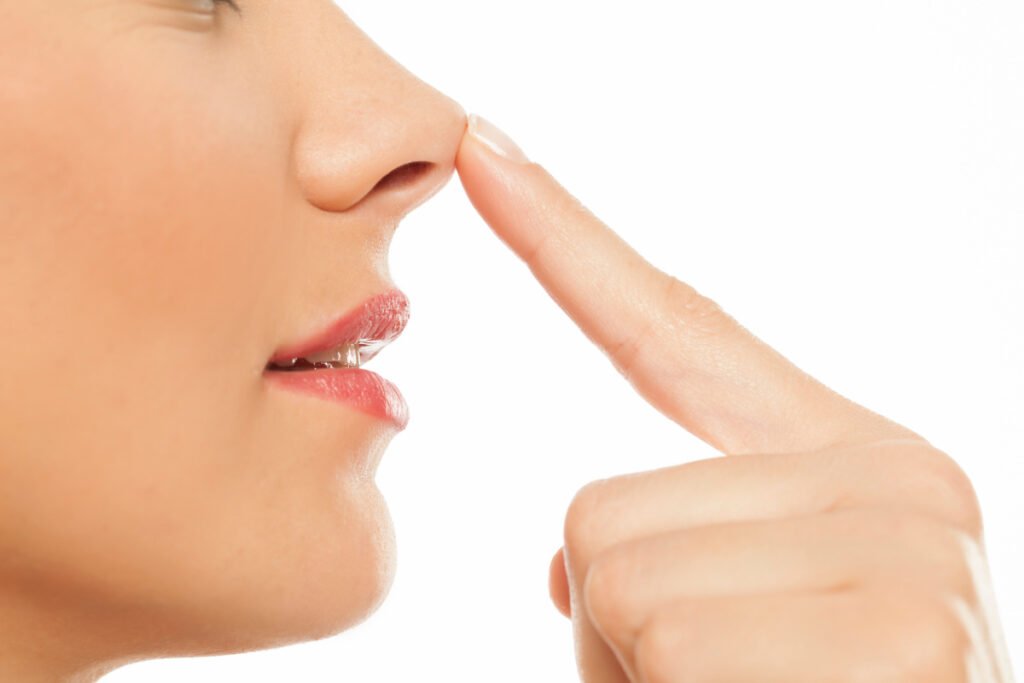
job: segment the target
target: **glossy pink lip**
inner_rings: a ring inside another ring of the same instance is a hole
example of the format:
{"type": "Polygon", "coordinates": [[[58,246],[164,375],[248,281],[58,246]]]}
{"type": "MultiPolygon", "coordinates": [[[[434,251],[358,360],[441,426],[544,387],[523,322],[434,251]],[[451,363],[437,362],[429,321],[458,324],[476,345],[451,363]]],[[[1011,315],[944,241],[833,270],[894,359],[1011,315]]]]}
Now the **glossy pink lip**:
{"type": "MultiPolygon", "coordinates": [[[[396,386],[378,374],[361,368],[349,367],[292,371],[272,370],[269,362],[263,377],[281,386],[326,400],[344,403],[362,412],[387,421],[400,431],[408,424],[408,409],[404,399],[396,386]]],[[[369,360],[402,332],[409,318],[409,301],[400,290],[394,289],[369,298],[358,307],[305,340],[284,347],[273,355],[270,362],[284,362],[294,358],[304,357],[332,349],[343,343],[358,343],[360,347],[360,363],[369,360]]]]}
{"type": "Polygon", "coordinates": [[[294,358],[305,357],[329,350],[345,343],[358,343],[360,347],[360,363],[368,361],[403,331],[409,319],[409,300],[399,289],[393,289],[369,298],[356,308],[305,340],[291,344],[275,352],[269,362],[283,363],[294,358]]]}

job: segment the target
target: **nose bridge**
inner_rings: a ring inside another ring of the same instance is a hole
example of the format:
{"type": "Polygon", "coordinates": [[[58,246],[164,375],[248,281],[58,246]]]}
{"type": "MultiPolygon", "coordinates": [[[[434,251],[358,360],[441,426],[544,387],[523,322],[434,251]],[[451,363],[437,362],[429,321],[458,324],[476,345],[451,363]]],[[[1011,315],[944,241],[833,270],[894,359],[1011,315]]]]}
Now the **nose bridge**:
{"type": "Polygon", "coordinates": [[[294,84],[301,103],[293,147],[294,174],[308,201],[326,211],[345,211],[360,203],[374,201],[379,211],[396,220],[437,191],[453,174],[455,154],[464,129],[466,114],[460,105],[411,73],[391,57],[331,2],[330,7],[314,27],[306,26],[312,34],[295,58],[303,60],[294,84]]]}

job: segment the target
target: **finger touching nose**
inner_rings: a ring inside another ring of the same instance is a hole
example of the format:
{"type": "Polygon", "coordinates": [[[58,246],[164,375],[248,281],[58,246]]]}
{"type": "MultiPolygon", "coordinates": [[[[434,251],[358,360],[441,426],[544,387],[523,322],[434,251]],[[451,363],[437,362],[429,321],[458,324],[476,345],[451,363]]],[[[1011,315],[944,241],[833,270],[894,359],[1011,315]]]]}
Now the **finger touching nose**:
{"type": "Polygon", "coordinates": [[[313,41],[317,47],[304,58],[300,84],[303,109],[292,147],[294,173],[307,200],[324,211],[339,212],[372,203],[376,212],[396,221],[441,189],[454,173],[454,159],[466,125],[466,112],[457,102],[420,79],[386,53],[338,10],[316,30],[329,33],[313,41]]]}
{"type": "Polygon", "coordinates": [[[643,398],[670,418],[723,453],[777,452],[818,449],[833,444],[888,437],[916,438],[915,433],[847,399],[815,380],[758,338],[697,289],[655,267],[575,198],[542,165],[531,161],[510,138],[484,119],[472,117],[455,163],[471,203],[499,237],[522,259],[556,302],[607,355],[643,398]]]}

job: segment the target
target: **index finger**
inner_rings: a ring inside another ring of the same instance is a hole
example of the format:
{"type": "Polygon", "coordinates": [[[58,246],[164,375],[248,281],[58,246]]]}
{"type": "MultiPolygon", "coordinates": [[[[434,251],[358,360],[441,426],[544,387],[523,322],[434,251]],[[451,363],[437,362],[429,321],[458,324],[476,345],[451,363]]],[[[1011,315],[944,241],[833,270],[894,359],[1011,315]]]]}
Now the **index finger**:
{"type": "Polygon", "coordinates": [[[471,203],[493,230],[527,265],[556,303],[577,323],[586,336],[601,348],[636,390],[659,411],[723,453],[771,452],[809,450],[882,438],[920,437],[909,430],[845,398],[808,375],[739,324],[717,304],[690,285],[652,265],[557,182],[540,164],[530,162],[510,138],[481,117],[472,114],[456,159],[456,169],[471,203]]]}

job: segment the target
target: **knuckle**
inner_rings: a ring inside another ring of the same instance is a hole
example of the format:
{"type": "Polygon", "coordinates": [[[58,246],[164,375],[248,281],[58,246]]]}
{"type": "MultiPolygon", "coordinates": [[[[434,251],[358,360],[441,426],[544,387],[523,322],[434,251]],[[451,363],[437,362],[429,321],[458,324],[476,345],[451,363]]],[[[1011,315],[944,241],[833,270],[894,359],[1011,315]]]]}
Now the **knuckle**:
{"type": "Polygon", "coordinates": [[[929,504],[937,508],[942,516],[954,525],[979,539],[982,532],[982,515],[979,501],[974,488],[967,474],[950,455],[928,444],[915,447],[904,446],[901,450],[904,476],[911,480],[907,483],[928,498],[929,504]]]}
{"type": "Polygon", "coordinates": [[[881,570],[900,579],[908,579],[919,588],[926,585],[937,591],[947,592],[973,602],[976,597],[976,571],[973,562],[980,552],[980,546],[969,534],[935,517],[908,510],[876,508],[851,511],[844,511],[837,514],[853,517],[861,532],[869,542],[864,547],[878,548],[887,546],[899,550],[901,558],[910,558],[909,564],[905,559],[883,566],[881,570]]]}
{"type": "Polygon", "coordinates": [[[663,343],[674,347],[682,339],[698,339],[721,334],[725,330],[735,327],[735,323],[716,302],[698,292],[694,287],[672,275],[658,271],[655,276],[661,288],[657,296],[656,309],[665,313],[651,317],[646,324],[633,330],[620,341],[609,345],[607,353],[613,364],[623,376],[629,379],[639,372],[638,368],[649,369],[652,364],[662,362],[663,343]],[[652,343],[652,338],[660,334],[662,344],[652,343]]]}
{"type": "Polygon", "coordinates": [[[605,637],[618,644],[625,643],[632,635],[633,614],[631,596],[631,569],[630,558],[621,552],[613,550],[599,555],[591,564],[587,571],[582,590],[585,607],[595,625],[605,637]]]}
{"type": "Polygon", "coordinates": [[[950,457],[943,454],[942,458],[936,459],[935,464],[936,485],[943,488],[950,502],[950,509],[952,521],[973,536],[980,537],[982,532],[982,514],[979,501],[975,490],[970,480],[962,468],[950,457]]]}
{"type": "Polygon", "coordinates": [[[609,494],[607,480],[596,480],[588,483],[578,490],[570,502],[565,517],[563,534],[565,543],[565,551],[572,561],[586,563],[600,551],[602,532],[605,527],[602,523],[609,494]]]}
{"type": "Polygon", "coordinates": [[[919,559],[923,565],[919,571],[931,576],[933,585],[937,588],[936,595],[951,595],[974,604],[977,598],[977,580],[973,560],[980,551],[980,547],[970,535],[958,529],[938,523],[921,526],[925,531],[923,535],[930,547],[930,552],[919,559]]]}
{"type": "Polygon", "coordinates": [[[667,280],[663,295],[666,308],[682,320],[689,332],[702,336],[720,333],[732,321],[718,303],[697,291],[694,287],[672,275],[666,274],[667,280]]]}
{"type": "Polygon", "coordinates": [[[521,256],[524,262],[531,267],[535,267],[546,256],[551,237],[551,233],[547,231],[538,231],[535,237],[521,246],[521,256]]]}
{"type": "Polygon", "coordinates": [[[947,588],[950,594],[974,606],[979,603],[979,582],[985,580],[981,573],[984,568],[985,561],[981,543],[972,535],[957,529],[947,529],[945,549],[947,559],[943,562],[947,570],[947,588]]]}
{"type": "Polygon", "coordinates": [[[872,594],[872,600],[864,606],[872,616],[871,641],[869,647],[876,657],[851,662],[851,679],[906,683],[966,683],[966,665],[970,652],[970,638],[967,626],[953,600],[937,593],[892,587],[872,594]]]}
{"type": "Polygon", "coordinates": [[[934,522],[919,525],[923,532],[921,536],[930,547],[930,552],[923,554],[919,560],[923,565],[919,571],[932,577],[933,584],[941,594],[953,595],[973,604],[977,598],[977,579],[973,560],[980,551],[980,547],[970,535],[957,528],[934,522]]]}
{"type": "Polygon", "coordinates": [[[647,683],[671,683],[694,679],[694,671],[689,670],[688,663],[694,662],[693,634],[689,633],[686,625],[692,623],[693,619],[675,618],[663,611],[654,614],[645,624],[638,634],[634,651],[635,668],[641,680],[647,683]]]}
{"type": "Polygon", "coordinates": [[[921,681],[961,682],[967,680],[966,664],[970,656],[971,640],[964,610],[959,607],[962,603],[954,599],[937,595],[917,595],[904,600],[900,612],[903,618],[899,622],[901,632],[897,641],[899,645],[895,665],[902,675],[900,680],[921,681]]]}

